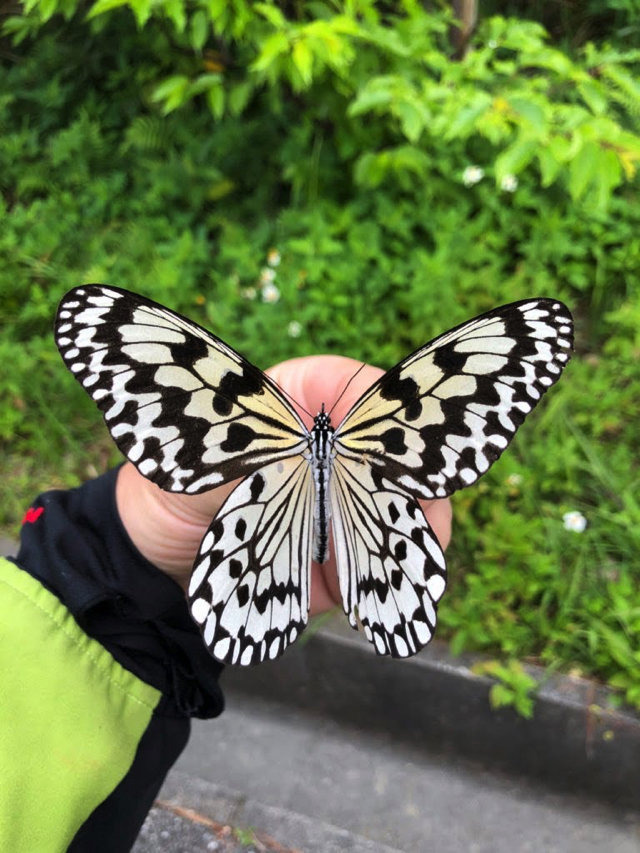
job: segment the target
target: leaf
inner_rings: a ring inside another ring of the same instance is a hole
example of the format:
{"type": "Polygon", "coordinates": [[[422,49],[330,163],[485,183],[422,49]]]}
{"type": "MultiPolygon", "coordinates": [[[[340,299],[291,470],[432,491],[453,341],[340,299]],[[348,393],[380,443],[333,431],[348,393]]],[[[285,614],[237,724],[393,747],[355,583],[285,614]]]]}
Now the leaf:
{"type": "Polygon", "coordinates": [[[277,6],[266,3],[255,3],[253,7],[255,11],[264,17],[275,28],[285,28],[288,22],[282,12],[277,6]]]}
{"type": "Polygon", "coordinates": [[[189,78],[184,75],[173,75],[156,86],[152,94],[152,100],[156,102],[161,102],[163,106],[163,112],[168,113],[182,105],[185,101],[190,82],[189,78]]]}
{"type": "Polygon", "coordinates": [[[555,157],[549,147],[540,145],[537,150],[536,154],[540,168],[543,187],[548,187],[556,180],[563,164],[555,157]]]}
{"type": "Polygon", "coordinates": [[[444,135],[446,140],[450,140],[456,138],[465,138],[476,130],[477,120],[482,116],[491,108],[492,102],[492,98],[485,93],[478,93],[473,99],[472,103],[461,107],[457,112],[453,120],[449,125],[444,135]]]}
{"type": "Polygon", "coordinates": [[[569,163],[569,189],[572,197],[576,200],[583,196],[587,188],[594,178],[599,165],[600,157],[600,150],[598,144],[591,140],[584,140],[581,146],[569,163]]]}
{"type": "Polygon", "coordinates": [[[304,88],[308,88],[312,81],[313,55],[306,41],[299,39],[294,43],[292,54],[292,58],[293,64],[299,75],[304,88]]]}
{"type": "Polygon", "coordinates": [[[90,9],[87,15],[87,19],[91,19],[99,15],[128,4],[128,0],[97,0],[90,9]]]}
{"type": "Polygon", "coordinates": [[[522,171],[536,155],[539,143],[538,141],[528,137],[519,137],[516,142],[501,153],[496,160],[495,167],[496,178],[498,183],[508,175],[515,175],[522,171]]]}
{"type": "Polygon", "coordinates": [[[240,115],[246,107],[250,97],[254,90],[254,86],[250,80],[235,83],[230,89],[227,96],[229,112],[233,115],[240,115]]]}
{"type": "Polygon", "coordinates": [[[393,86],[395,82],[394,78],[390,76],[382,76],[374,79],[368,82],[366,86],[361,89],[349,106],[347,112],[348,116],[357,116],[370,111],[381,106],[388,106],[391,102],[393,98],[393,86]]]}
{"type": "Polygon", "coordinates": [[[251,70],[261,72],[268,71],[279,57],[288,54],[289,50],[289,42],[286,36],[282,32],[277,32],[266,38],[262,44],[262,49],[257,57],[251,65],[251,70]]]}
{"type": "Polygon", "coordinates": [[[190,23],[190,41],[193,48],[197,51],[201,51],[208,38],[209,30],[209,19],[204,10],[200,9],[193,14],[190,23]]]}
{"type": "Polygon", "coordinates": [[[186,27],[187,17],[185,6],[183,0],[164,0],[163,7],[166,15],[173,23],[177,32],[182,33],[186,27]]]}
{"type": "Polygon", "coordinates": [[[596,115],[601,115],[605,113],[608,107],[608,102],[606,98],[603,94],[601,86],[597,85],[592,79],[587,79],[579,82],[577,87],[579,93],[592,112],[596,115]]]}
{"type": "Polygon", "coordinates": [[[425,116],[423,112],[416,104],[406,101],[395,104],[394,111],[397,115],[400,121],[403,133],[412,142],[416,142],[420,136],[425,126],[425,116]]]}
{"type": "Polygon", "coordinates": [[[221,118],[224,113],[225,99],[225,92],[223,86],[219,84],[208,89],[206,97],[211,111],[215,118],[221,118]]]}
{"type": "Polygon", "coordinates": [[[527,120],[537,131],[541,132],[545,130],[546,126],[546,118],[545,113],[541,107],[532,100],[521,97],[512,97],[508,99],[511,109],[517,114],[527,120]]]}

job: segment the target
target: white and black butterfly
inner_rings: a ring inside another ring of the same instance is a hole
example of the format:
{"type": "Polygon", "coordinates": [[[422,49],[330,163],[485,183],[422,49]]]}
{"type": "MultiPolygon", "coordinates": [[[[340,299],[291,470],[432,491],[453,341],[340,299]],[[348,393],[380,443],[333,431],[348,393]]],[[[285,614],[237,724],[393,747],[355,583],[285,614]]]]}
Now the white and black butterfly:
{"type": "Polygon", "coordinates": [[[353,627],[359,620],[378,653],[402,658],[413,654],[431,640],[446,577],[444,556],[417,500],[440,498],[475,481],[500,455],[524,419],[569,361],[572,345],[572,318],[566,307],[554,299],[531,299],[503,306],[463,324],[423,346],[386,373],[361,396],[334,431],[324,406],[310,432],[277,385],[238,353],[198,325],[143,297],[110,286],[88,285],[71,290],[60,303],[56,324],[56,341],[66,365],[95,400],[118,447],[143,475],[167,491],[195,494],[243,477],[213,520],[200,546],[188,590],[189,608],[212,655],[223,663],[248,664],[278,657],[305,627],[309,615],[310,560],[327,561],[331,525],[343,607],[353,627]]]}

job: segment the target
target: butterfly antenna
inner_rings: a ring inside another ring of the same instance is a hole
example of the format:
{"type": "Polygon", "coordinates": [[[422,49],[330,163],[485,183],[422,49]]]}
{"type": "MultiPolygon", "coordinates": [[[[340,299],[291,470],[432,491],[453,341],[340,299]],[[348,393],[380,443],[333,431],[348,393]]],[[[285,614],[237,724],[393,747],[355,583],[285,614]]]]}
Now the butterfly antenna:
{"type": "Polygon", "coordinates": [[[358,369],[350,378],[344,387],[339,396],[334,403],[329,413],[328,413],[330,417],[335,408],[342,398],[346,392],[350,385],[356,378],[361,371],[366,367],[366,363],[363,362],[358,369]]]}
{"type": "Polygon", "coordinates": [[[270,376],[268,376],[269,381],[273,383],[282,393],[284,395],[297,407],[311,418],[315,417],[304,407],[284,388],[274,379],[270,376]]]}

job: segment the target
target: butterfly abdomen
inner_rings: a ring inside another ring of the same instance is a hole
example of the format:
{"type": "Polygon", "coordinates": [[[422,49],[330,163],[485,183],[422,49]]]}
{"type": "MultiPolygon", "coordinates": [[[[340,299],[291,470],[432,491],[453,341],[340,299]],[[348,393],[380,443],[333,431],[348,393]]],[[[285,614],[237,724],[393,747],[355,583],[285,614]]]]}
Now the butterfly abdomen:
{"type": "Polygon", "coordinates": [[[328,499],[328,489],[333,461],[333,436],[334,432],[329,415],[324,412],[324,403],[321,411],[314,419],[314,426],[311,431],[310,462],[312,469],[315,486],[314,525],[313,546],[313,558],[316,562],[323,563],[327,561],[329,554],[330,503],[328,499]]]}

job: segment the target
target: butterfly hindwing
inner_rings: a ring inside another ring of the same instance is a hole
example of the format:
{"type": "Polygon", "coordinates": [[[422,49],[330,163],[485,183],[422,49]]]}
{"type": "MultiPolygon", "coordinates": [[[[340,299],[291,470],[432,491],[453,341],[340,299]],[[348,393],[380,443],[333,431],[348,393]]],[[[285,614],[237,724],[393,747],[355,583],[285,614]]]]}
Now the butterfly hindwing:
{"type": "Polygon", "coordinates": [[[212,655],[222,662],[248,664],[277,657],[301,633],[307,622],[309,606],[309,582],[313,509],[313,484],[310,467],[304,457],[294,457],[273,463],[250,475],[235,488],[214,519],[201,544],[191,578],[188,593],[190,611],[201,630],[204,640],[212,655]]]}
{"type": "Polygon", "coordinates": [[[56,341],[66,365],[102,409],[106,424],[119,448],[141,473],[166,490],[195,494],[245,475],[272,460],[299,453],[307,447],[306,431],[298,416],[275,385],[264,374],[226,344],[196,324],[155,303],[127,291],[100,285],[88,285],[71,290],[60,304],[56,324],[56,341]]]}
{"type": "Polygon", "coordinates": [[[355,404],[336,430],[336,450],[354,458],[366,458],[390,480],[422,498],[444,497],[476,480],[501,454],[528,413],[533,409],[544,392],[558,379],[570,356],[572,344],[572,319],[566,307],[553,299],[535,299],[507,305],[474,319],[442,335],[409,356],[381,377],[355,404]]]}
{"type": "Polygon", "coordinates": [[[335,463],[331,484],[334,542],[343,607],[353,627],[360,621],[368,638],[379,654],[407,658],[429,642],[435,631],[437,603],[445,589],[446,573],[444,555],[416,499],[402,488],[387,481],[375,468],[348,458],[338,458],[335,463]]]}

